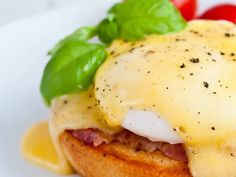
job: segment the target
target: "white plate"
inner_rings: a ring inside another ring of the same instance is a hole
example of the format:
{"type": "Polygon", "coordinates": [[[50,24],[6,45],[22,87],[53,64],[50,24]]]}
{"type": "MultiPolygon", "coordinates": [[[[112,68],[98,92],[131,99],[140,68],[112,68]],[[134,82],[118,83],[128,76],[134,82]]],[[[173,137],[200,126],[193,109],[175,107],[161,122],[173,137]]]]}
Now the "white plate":
{"type": "MultiPolygon", "coordinates": [[[[24,161],[19,151],[19,147],[20,139],[26,128],[32,124],[43,118],[47,119],[48,111],[42,102],[39,92],[39,85],[43,69],[48,59],[45,54],[54,44],[58,39],[73,31],[78,27],[85,25],[93,25],[106,14],[106,9],[118,0],[77,0],[81,2],[79,6],[74,8],[51,12],[43,15],[37,16],[5,26],[0,29],[0,144],[0,177],[58,177],[60,176],[24,161]]],[[[208,6],[219,0],[206,1],[208,6]]],[[[201,6],[201,10],[207,6],[201,6]]],[[[230,1],[235,3],[235,0],[230,1]]]]}

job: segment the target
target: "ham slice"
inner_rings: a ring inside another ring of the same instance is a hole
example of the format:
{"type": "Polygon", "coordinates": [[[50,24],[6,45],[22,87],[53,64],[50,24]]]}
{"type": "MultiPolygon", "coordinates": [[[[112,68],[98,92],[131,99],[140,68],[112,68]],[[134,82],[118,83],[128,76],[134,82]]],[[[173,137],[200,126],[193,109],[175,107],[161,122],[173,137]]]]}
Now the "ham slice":
{"type": "Polygon", "coordinates": [[[142,137],[131,132],[126,130],[124,130],[117,134],[113,135],[107,135],[99,130],[95,129],[85,129],[83,130],[71,130],[72,135],[81,141],[85,142],[86,144],[90,144],[96,147],[104,143],[108,144],[112,142],[119,142],[123,144],[129,145],[132,148],[137,151],[144,151],[148,153],[151,153],[157,151],[161,151],[166,157],[183,162],[187,162],[187,157],[184,149],[182,144],[170,144],[163,142],[153,142],[148,139],[144,137],[142,137]]]}
{"type": "Polygon", "coordinates": [[[88,144],[94,144],[92,145],[96,147],[103,143],[109,144],[108,143],[110,142],[108,137],[104,137],[106,136],[98,130],[94,129],[86,129],[84,130],[74,130],[72,131],[72,135],[78,139],[88,144]]]}

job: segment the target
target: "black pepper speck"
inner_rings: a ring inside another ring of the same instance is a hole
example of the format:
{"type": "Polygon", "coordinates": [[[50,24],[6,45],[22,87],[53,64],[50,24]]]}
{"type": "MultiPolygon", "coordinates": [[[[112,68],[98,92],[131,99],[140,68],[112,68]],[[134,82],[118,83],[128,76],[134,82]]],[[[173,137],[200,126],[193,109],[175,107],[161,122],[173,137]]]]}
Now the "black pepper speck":
{"type": "Polygon", "coordinates": [[[203,84],[205,88],[208,88],[209,87],[209,83],[205,81],[204,80],[203,84]]]}
{"type": "Polygon", "coordinates": [[[225,55],[225,53],[224,52],[220,52],[221,55],[225,55]]]}
{"type": "Polygon", "coordinates": [[[192,58],[188,60],[192,63],[199,63],[200,62],[199,58],[192,58]]]}
{"type": "Polygon", "coordinates": [[[211,56],[212,55],[209,51],[207,54],[207,55],[211,56]]]}
{"type": "Polygon", "coordinates": [[[185,68],[186,67],[184,63],[179,67],[181,68],[185,68]]]}

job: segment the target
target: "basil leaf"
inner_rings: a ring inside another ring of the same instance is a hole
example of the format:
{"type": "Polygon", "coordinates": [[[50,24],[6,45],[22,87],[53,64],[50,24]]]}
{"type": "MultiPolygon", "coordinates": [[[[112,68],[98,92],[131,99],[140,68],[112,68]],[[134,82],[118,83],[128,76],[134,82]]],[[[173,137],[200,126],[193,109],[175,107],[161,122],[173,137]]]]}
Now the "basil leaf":
{"type": "Polygon", "coordinates": [[[108,44],[112,42],[112,41],[118,37],[119,33],[118,27],[117,23],[113,21],[108,19],[104,19],[98,26],[97,31],[98,36],[100,40],[104,43],[107,43],[108,44]]]}
{"type": "Polygon", "coordinates": [[[179,12],[169,0],[128,0],[128,1],[121,3],[116,4],[109,12],[109,15],[114,15],[114,20],[117,24],[120,30],[119,34],[122,39],[130,41],[138,40],[146,35],[151,34],[163,34],[171,32],[176,32],[181,30],[185,28],[187,24],[179,12]]]}
{"type": "Polygon", "coordinates": [[[106,48],[102,45],[98,44],[92,44],[82,41],[71,41],[64,44],[64,46],[59,49],[54,55],[47,65],[44,71],[43,77],[41,83],[41,92],[47,104],[50,105],[52,99],[59,96],[66,94],[80,91],[85,90],[90,86],[93,80],[94,75],[96,71],[99,67],[105,60],[107,56],[106,48]]]}
{"type": "Polygon", "coordinates": [[[48,52],[48,54],[52,56],[61,48],[68,42],[77,41],[85,41],[95,36],[96,34],[96,27],[81,27],[71,34],[58,42],[55,47],[48,52]]]}

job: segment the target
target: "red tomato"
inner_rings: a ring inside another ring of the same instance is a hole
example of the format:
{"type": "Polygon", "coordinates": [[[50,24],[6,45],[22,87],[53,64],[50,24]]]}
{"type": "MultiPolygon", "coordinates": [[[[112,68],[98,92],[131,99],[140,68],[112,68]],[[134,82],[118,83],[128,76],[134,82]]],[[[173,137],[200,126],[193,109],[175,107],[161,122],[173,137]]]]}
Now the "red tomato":
{"type": "Polygon", "coordinates": [[[197,8],[197,0],[172,0],[172,1],[174,4],[180,11],[184,18],[188,21],[194,18],[196,14],[197,8]]]}
{"type": "Polygon", "coordinates": [[[221,4],[219,5],[218,5],[208,10],[201,16],[200,17],[201,19],[205,19],[220,20],[227,20],[232,22],[236,24],[236,5],[230,4],[221,4]]]}

